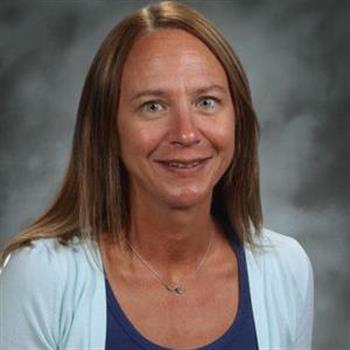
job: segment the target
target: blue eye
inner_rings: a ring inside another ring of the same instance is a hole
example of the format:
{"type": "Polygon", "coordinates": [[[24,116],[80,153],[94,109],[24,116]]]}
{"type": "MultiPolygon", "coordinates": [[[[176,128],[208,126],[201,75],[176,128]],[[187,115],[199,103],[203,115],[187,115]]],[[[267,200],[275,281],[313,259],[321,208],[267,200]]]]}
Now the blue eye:
{"type": "Polygon", "coordinates": [[[205,97],[199,100],[198,105],[200,107],[203,107],[205,109],[214,109],[219,101],[217,98],[211,97],[205,97]]]}
{"type": "Polygon", "coordinates": [[[159,111],[164,108],[163,107],[162,104],[156,101],[150,101],[143,104],[142,109],[146,112],[150,113],[154,113],[159,111]]]}

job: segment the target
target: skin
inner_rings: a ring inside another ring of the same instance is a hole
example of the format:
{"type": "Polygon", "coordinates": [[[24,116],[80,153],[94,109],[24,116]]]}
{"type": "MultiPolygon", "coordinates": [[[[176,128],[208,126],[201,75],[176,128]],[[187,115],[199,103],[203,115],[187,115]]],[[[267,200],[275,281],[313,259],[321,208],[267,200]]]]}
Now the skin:
{"type": "Polygon", "coordinates": [[[131,221],[130,242],[145,259],[169,282],[181,281],[184,285],[193,285],[185,295],[180,297],[166,291],[138,259],[115,247],[104,245],[102,251],[105,267],[112,288],[124,310],[134,324],[146,337],[163,346],[176,347],[196,346],[206,344],[221,335],[232,324],[238,304],[238,285],[236,257],[220,229],[210,214],[213,189],[231,163],[234,152],[234,126],[235,114],[225,71],[211,51],[199,40],[185,31],[161,29],[147,34],[138,39],[131,50],[124,66],[121,83],[121,93],[117,118],[121,149],[121,157],[127,170],[130,184],[131,221]],[[199,275],[191,276],[207,249],[210,241],[212,246],[199,275]],[[201,322],[206,316],[214,322],[201,322]],[[183,165],[174,168],[174,163],[183,165]]]}
{"type": "Polygon", "coordinates": [[[209,205],[213,188],[230,164],[233,155],[234,139],[234,111],[225,72],[208,48],[197,39],[184,32],[162,31],[137,42],[126,63],[122,78],[120,104],[118,115],[122,159],[128,170],[131,183],[133,201],[139,201],[142,197],[146,202],[177,209],[185,209],[205,203],[209,205]],[[159,161],[205,159],[210,158],[206,163],[204,170],[195,173],[186,171],[169,172],[159,165],[159,161]],[[202,92],[199,89],[217,86],[202,92]],[[145,93],[149,90],[160,91],[153,93],[145,93]],[[220,103],[213,100],[220,99],[220,103]]]}

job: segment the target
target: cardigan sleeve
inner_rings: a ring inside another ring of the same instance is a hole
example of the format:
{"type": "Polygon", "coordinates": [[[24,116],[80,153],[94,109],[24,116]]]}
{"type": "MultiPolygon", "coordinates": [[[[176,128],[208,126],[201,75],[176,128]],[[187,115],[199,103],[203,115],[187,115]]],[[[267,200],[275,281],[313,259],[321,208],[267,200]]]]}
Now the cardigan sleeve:
{"type": "Polygon", "coordinates": [[[300,306],[300,311],[298,315],[297,320],[295,343],[294,349],[311,349],[312,343],[313,328],[314,310],[314,284],[313,269],[310,261],[303,249],[299,252],[304,256],[299,261],[305,262],[299,266],[303,268],[299,276],[302,276],[301,283],[301,293],[302,303],[300,306]]]}
{"type": "Polygon", "coordinates": [[[268,309],[268,315],[269,335],[266,336],[268,345],[264,344],[264,348],[268,349],[275,348],[289,350],[310,350],[312,346],[314,306],[314,290],[313,269],[309,258],[306,252],[299,242],[293,237],[287,236],[265,229],[265,235],[263,243],[266,249],[264,264],[266,268],[264,278],[266,285],[266,301],[268,309]]]}
{"type": "Polygon", "coordinates": [[[309,258],[306,252],[299,242],[295,238],[284,236],[285,237],[279,236],[280,244],[280,250],[282,270],[284,274],[288,271],[290,272],[285,276],[285,285],[294,288],[294,292],[292,294],[295,301],[295,323],[292,350],[310,350],[312,345],[313,326],[314,306],[314,290],[313,269],[309,258]],[[289,284],[287,280],[292,280],[294,283],[289,284]]]}
{"type": "Polygon", "coordinates": [[[57,349],[57,343],[59,331],[58,319],[59,313],[58,296],[60,292],[58,266],[51,247],[39,240],[34,242],[32,247],[28,247],[20,248],[13,252],[0,274],[0,331],[1,337],[0,346],[1,350],[28,349],[57,349]]]}

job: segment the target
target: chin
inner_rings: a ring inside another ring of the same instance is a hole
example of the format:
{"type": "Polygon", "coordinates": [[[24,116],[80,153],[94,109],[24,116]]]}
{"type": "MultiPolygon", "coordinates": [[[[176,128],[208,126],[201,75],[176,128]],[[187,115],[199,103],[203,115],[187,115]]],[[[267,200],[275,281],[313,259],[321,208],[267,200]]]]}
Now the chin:
{"type": "Polygon", "coordinates": [[[170,207],[174,209],[183,209],[183,210],[192,208],[199,205],[202,205],[207,202],[211,202],[211,193],[207,192],[203,192],[187,190],[186,191],[182,191],[175,193],[169,193],[164,199],[166,203],[170,207]]]}

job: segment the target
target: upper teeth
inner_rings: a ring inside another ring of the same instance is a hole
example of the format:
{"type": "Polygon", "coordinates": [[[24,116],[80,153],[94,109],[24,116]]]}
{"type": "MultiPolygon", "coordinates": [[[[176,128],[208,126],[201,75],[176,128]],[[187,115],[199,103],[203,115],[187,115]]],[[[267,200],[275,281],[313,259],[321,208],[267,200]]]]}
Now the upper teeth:
{"type": "Polygon", "coordinates": [[[190,163],[186,163],[180,162],[170,161],[172,162],[167,162],[168,165],[172,167],[183,168],[189,168],[197,166],[200,162],[201,161],[195,161],[190,163]]]}

